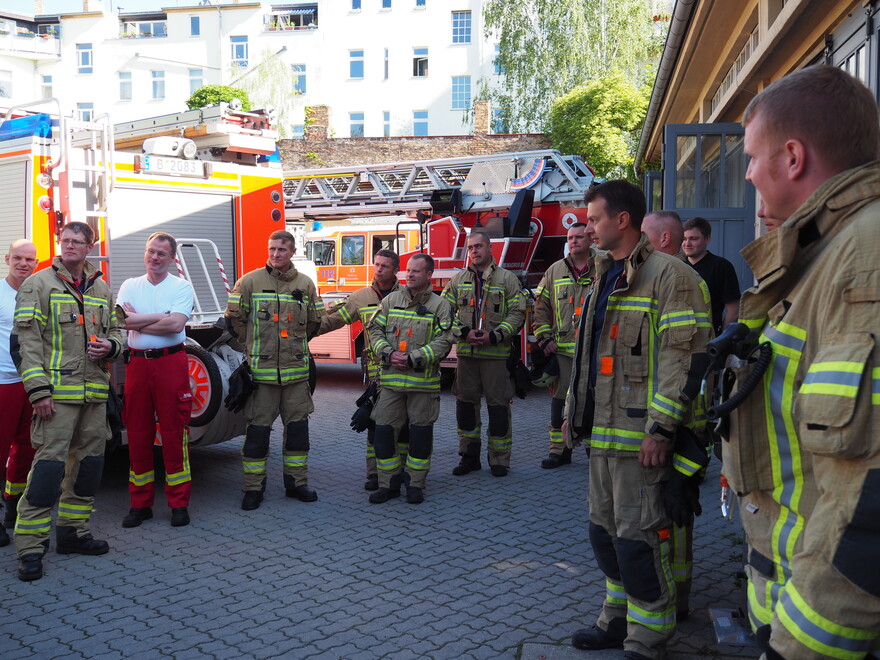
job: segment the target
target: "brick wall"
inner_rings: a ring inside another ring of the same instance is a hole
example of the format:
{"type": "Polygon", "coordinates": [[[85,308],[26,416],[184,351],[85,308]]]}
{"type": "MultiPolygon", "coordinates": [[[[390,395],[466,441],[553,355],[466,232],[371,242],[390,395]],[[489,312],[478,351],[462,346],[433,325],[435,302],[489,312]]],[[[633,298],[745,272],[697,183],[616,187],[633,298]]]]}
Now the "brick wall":
{"type": "Polygon", "coordinates": [[[476,128],[474,134],[461,136],[333,138],[329,136],[329,108],[325,106],[313,106],[306,109],[307,123],[304,139],[279,140],[279,145],[284,169],[307,169],[364,164],[445,158],[544,149],[551,147],[549,137],[544,134],[489,134],[489,102],[478,101],[475,105],[474,118],[476,128]]]}

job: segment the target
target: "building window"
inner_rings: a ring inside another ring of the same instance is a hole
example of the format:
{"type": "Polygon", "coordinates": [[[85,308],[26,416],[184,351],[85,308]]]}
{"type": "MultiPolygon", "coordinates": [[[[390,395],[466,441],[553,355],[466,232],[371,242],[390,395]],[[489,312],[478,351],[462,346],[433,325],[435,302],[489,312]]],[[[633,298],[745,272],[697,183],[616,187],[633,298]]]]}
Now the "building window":
{"type": "Polygon", "coordinates": [[[76,44],[78,67],[77,72],[81,74],[89,74],[93,73],[93,58],[92,43],[83,43],[81,44],[76,44]]]}
{"type": "Polygon", "coordinates": [[[351,0],[351,7],[352,11],[360,11],[361,9],[361,0],[351,0]]]}
{"type": "Polygon", "coordinates": [[[364,137],[364,112],[349,112],[350,124],[350,137],[364,137]]]}
{"type": "Polygon", "coordinates": [[[121,26],[121,36],[124,38],[140,38],[163,37],[167,36],[167,24],[164,20],[154,22],[124,22],[121,26]]]}
{"type": "Polygon", "coordinates": [[[452,11],[452,43],[471,43],[471,11],[452,11]]]}
{"type": "Polygon", "coordinates": [[[292,135],[293,139],[304,139],[305,127],[303,123],[299,125],[294,125],[291,127],[292,135]]]}
{"type": "Polygon", "coordinates": [[[86,103],[77,103],[77,116],[78,120],[83,121],[89,122],[93,120],[94,112],[94,104],[90,102],[86,103]]]}
{"type": "Polygon", "coordinates": [[[118,72],[119,88],[119,100],[124,101],[128,101],[132,100],[132,72],[118,72]]]}
{"type": "Polygon", "coordinates": [[[388,81],[389,75],[389,49],[385,47],[384,52],[384,79],[388,81]]]}
{"type": "Polygon", "coordinates": [[[471,76],[454,76],[452,79],[452,109],[469,109],[471,101],[471,76]]]}
{"type": "Polygon", "coordinates": [[[491,127],[491,132],[497,134],[504,134],[508,132],[507,129],[502,108],[492,108],[491,127]]]}
{"type": "Polygon", "coordinates": [[[363,79],[364,75],[364,50],[349,50],[350,58],[350,67],[349,78],[354,79],[363,79]]]}
{"type": "Polygon", "coordinates": [[[413,48],[413,77],[427,77],[428,73],[428,48],[413,48]]]}
{"type": "Polygon", "coordinates": [[[426,6],[426,0],[415,0],[415,5],[417,8],[426,6]]]}
{"type": "Polygon", "coordinates": [[[505,70],[500,61],[500,55],[501,49],[500,44],[495,44],[494,50],[495,54],[493,61],[494,69],[494,74],[499,75],[506,73],[505,70]]]}
{"type": "Polygon", "coordinates": [[[152,98],[155,100],[161,100],[165,98],[165,71],[151,71],[152,89],[152,98]]]}
{"type": "Polygon", "coordinates": [[[200,36],[200,16],[190,16],[190,26],[191,36],[200,36]]]}
{"type": "Polygon", "coordinates": [[[383,111],[383,137],[390,137],[391,130],[390,123],[390,115],[391,115],[390,111],[383,111]]]}
{"type": "Polygon", "coordinates": [[[199,68],[197,69],[189,69],[189,80],[190,94],[194,93],[204,85],[204,70],[199,68]]]}
{"type": "Polygon", "coordinates": [[[41,75],[41,97],[45,99],[53,97],[52,79],[52,75],[41,75]]]}
{"type": "Polygon", "coordinates": [[[428,111],[413,111],[413,136],[428,136],[428,111]]]}
{"type": "Polygon", "coordinates": [[[12,71],[1,70],[0,73],[0,98],[12,98],[12,71]]]}
{"type": "Polygon", "coordinates": [[[291,66],[293,74],[293,88],[295,93],[301,94],[305,94],[307,90],[306,65],[304,64],[292,64],[291,66]]]}
{"type": "Polygon", "coordinates": [[[388,9],[390,10],[392,8],[392,4],[391,0],[382,0],[382,9],[388,9]]]}
{"type": "Polygon", "coordinates": [[[231,36],[231,57],[233,66],[246,67],[248,66],[248,36],[231,36]]]}

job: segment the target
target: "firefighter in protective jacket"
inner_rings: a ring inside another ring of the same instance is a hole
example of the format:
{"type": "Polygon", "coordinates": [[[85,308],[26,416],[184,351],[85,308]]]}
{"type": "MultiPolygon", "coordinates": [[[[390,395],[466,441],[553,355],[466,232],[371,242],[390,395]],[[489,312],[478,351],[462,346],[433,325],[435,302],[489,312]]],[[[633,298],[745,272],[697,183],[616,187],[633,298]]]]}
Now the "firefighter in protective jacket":
{"type": "Polygon", "coordinates": [[[441,294],[453,307],[456,317],[453,331],[456,339],[457,366],[455,383],[456,411],[461,461],[453,470],[453,475],[460,476],[481,469],[480,458],[481,434],[480,405],[484,395],[487,402],[489,423],[488,434],[488,460],[493,476],[502,477],[508,474],[512,443],[510,404],[514,391],[507,365],[514,340],[524,322],[526,305],[519,280],[513,273],[497,265],[492,255],[490,238],[484,232],[472,231],[467,241],[470,266],[454,275],[441,294]]]}
{"type": "Polygon", "coordinates": [[[12,340],[13,356],[34,411],[30,440],[37,450],[24,495],[20,501],[14,537],[20,561],[19,578],[27,581],[42,578],[42,558],[48,547],[52,507],[59,502],[56,524],[57,552],[65,554],[101,555],[109,551],[108,543],[92,538],[89,524],[95,495],[103,470],[105,446],[110,435],[106,410],[110,384],[108,360],[120,358],[123,345],[111,292],[100,271],[85,260],[95,243],[91,226],[75,221],[64,226],[59,239],[61,256],[54,259],[51,266],[26,279],[18,291],[12,340]]]}
{"type": "MultiPolygon", "coordinates": [[[[823,65],[808,68],[780,79],[752,100],[745,113],[745,148],[751,159],[747,174],[763,197],[760,215],[787,219],[782,226],[747,246],[743,252],[759,283],[742,296],[740,318],[760,344],[769,345],[773,355],[759,385],[730,416],[730,441],[722,443],[726,478],[741,498],[740,512],[746,534],[749,617],[768,659],[863,658],[880,644],[880,345],[880,192],[877,107],[870,90],[841,69],[823,65]]],[[[736,367],[736,395],[754,366],[736,367]]]]}
{"type": "MultiPolygon", "coordinates": [[[[353,292],[339,305],[331,309],[321,318],[320,335],[360,321],[363,327],[364,346],[361,360],[368,379],[368,388],[373,385],[378,387],[380,363],[371,350],[367,331],[368,323],[384,298],[400,288],[397,275],[400,261],[399,256],[391,250],[384,249],[378,251],[374,257],[374,276],[371,285],[353,292]]],[[[366,456],[367,478],[364,489],[374,492],[378,487],[378,479],[374,446],[375,423],[370,420],[367,424],[367,447],[366,456]]],[[[405,438],[400,437],[401,444],[405,438]]]]}
{"type": "Polygon", "coordinates": [[[245,405],[244,413],[248,422],[242,453],[244,480],[243,510],[252,510],[261,506],[266,480],[266,468],[272,424],[280,412],[285,431],[283,450],[283,478],[286,496],[309,502],[317,500],[317,493],[308,486],[309,415],[314,409],[308,383],[310,364],[308,341],[317,332],[324,309],[312,280],[296,270],[291,260],[295,251],[293,235],[281,229],[269,236],[267,265],[246,274],[237,281],[227,303],[226,316],[231,331],[244,346],[253,379],[258,386],[245,405]]]}
{"type": "Polygon", "coordinates": [[[671,477],[680,460],[673,455],[678,428],[688,419],[708,362],[704,350],[711,333],[708,290],[692,269],[678,259],[655,251],[640,227],[645,207],[644,195],[635,185],[619,180],[604,183],[587,191],[588,227],[600,249],[609,251],[595,261],[597,280],[580,323],[571,385],[567,399],[565,436],[590,437],[589,536],[599,566],[606,578],[606,598],[596,627],[575,632],[573,646],[584,649],[623,648],[634,657],[661,659],[676,626],[675,591],[669,560],[670,521],[690,518],[693,491],[688,480],[671,477]]]}
{"type": "Polygon", "coordinates": [[[591,246],[591,241],[584,223],[576,222],[568,229],[567,238],[569,253],[567,257],[552,264],[545,273],[537,289],[533,320],[534,331],[538,344],[545,353],[558,361],[559,375],[552,393],[549,429],[549,456],[541,462],[542,468],[553,469],[571,462],[571,449],[565,447],[561,431],[565,398],[569,387],[575,346],[575,338],[578,322],[594,279],[594,260],[596,252],[591,246]]]}
{"type": "Polygon", "coordinates": [[[434,269],[433,259],[424,253],[411,256],[407,270],[407,286],[392,293],[384,299],[369,325],[371,348],[381,363],[381,389],[373,417],[376,424],[375,446],[379,475],[379,489],[370,495],[370,503],[381,503],[399,495],[405,472],[407,487],[407,502],[421,504],[433,447],[433,425],[439,415],[440,393],[439,363],[452,349],[452,312],[447,302],[430,290],[430,279],[434,269]],[[409,425],[410,440],[404,469],[397,448],[397,437],[405,424],[409,425]]]}

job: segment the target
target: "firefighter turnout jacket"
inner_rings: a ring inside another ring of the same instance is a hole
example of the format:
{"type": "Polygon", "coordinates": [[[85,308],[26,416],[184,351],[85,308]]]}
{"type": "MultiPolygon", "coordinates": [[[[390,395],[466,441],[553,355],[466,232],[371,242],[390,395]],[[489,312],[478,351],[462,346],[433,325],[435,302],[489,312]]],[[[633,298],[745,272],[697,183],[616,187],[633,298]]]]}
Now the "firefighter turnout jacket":
{"type": "MultiPolygon", "coordinates": [[[[880,358],[880,267],[880,162],[842,172],[826,182],[781,226],[742,250],[759,283],[742,296],[740,319],[772,347],[772,360],[762,382],[731,416],[731,440],[723,444],[725,476],[741,498],[741,515],[749,548],[747,569],[749,612],[753,628],[772,624],[771,645],[783,658],[862,658],[880,642],[880,358]]],[[[753,366],[735,369],[739,387],[753,366]]]]}
{"type": "Polygon", "coordinates": [[[512,344],[524,322],[526,306],[521,284],[515,274],[495,264],[494,258],[481,275],[471,266],[455,274],[441,294],[455,310],[453,334],[457,340],[456,349],[459,356],[489,359],[506,360],[510,354],[512,344]],[[474,347],[466,342],[468,331],[480,328],[490,333],[490,345],[474,347]]]}
{"type": "Polygon", "coordinates": [[[12,343],[18,345],[18,357],[13,355],[29,398],[32,403],[49,396],[62,403],[105,403],[109,395],[110,379],[108,362],[118,359],[122,353],[123,343],[111,292],[101,273],[89,262],[84,263],[83,274],[86,284],[81,292],[60,259],[56,256],[50,267],[34,274],[24,282],[18,292],[12,343]],[[109,339],[113,346],[106,359],[94,360],[87,357],[87,346],[92,336],[109,339]]]}
{"type": "MultiPolygon", "coordinates": [[[[579,275],[568,257],[554,263],[545,273],[536,291],[536,301],[533,313],[533,327],[538,344],[543,347],[548,341],[555,341],[559,353],[569,356],[574,356],[577,324],[594,278],[596,250],[591,248],[588,266],[579,275]]],[[[565,382],[561,387],[568,387],[565,382]]]]}
{"type": "Polygon", "coordinates": [[[315,285],[309,277],[298,272],[292,264],[287,271],[281,271],[268,265],[247,273],[237,281],[229,297],[225,314],[234,336],[244,345],[254,381],[281,385],[307,379],[309,374],[309,359],[308,340],[317,332],[324,312],[323,303],[317,293],[315,285]]]}
{"type": "MultiPolygon", "coordinates": [[[[319,334],[324,334],[354,323],[360,320],[364,329],[364,345],[362,357],[362,361],[365,366],[368,380],[373,381],[378,379],[380,367],[380,362],[372,352],[368,335],[367,328],[370,321],[383,299],[377,286],[373,284],[353,292],[342,302],[331,309],[322,317],[319,334]]],[[[396,281],[390,292],[398,291],[402,286],[396,281]]]]}
{"type": "MultiPolygon", "coordinates": [[[[712,332],[709,316],[709,295],[706,286],[689,266],[678,259],[655,251],[643,233],[639,243],[626,260],[621,282],[610,295],[597,353],[595,393],[590,392],[589,365],[592,353],[593,321],[598,296],[595,289],[580,320],[577,350],[570,389],[566,402],[566,417],[575,432],[590,435],[588,419],[592,415],[591,451],[619,457],[638,453],[645,435],[651,433],[656,436],[654,425],[671,436],[673,431],[687,421],[691,401],[697,397],[706,366],[705,346],[712,332]]],[[[609,253],[596,257],[596,282],[612,267],[613,259],[609,253]]]]}
{"type": "Polygon", "coordinates": [[[381,387],[398,391],[413,391],[440,392],[439,362],[450,352],[452,344],[452,312],[447,302],[439,296],[428,290],[413,295],[407,287],[401,287],[383,300],[368,327],[371,347],[382,366],[381,387]],[[390,357],[395,350],[407,353],[409,364],[408,369],[401,369],[391,366],[390,357]]]}

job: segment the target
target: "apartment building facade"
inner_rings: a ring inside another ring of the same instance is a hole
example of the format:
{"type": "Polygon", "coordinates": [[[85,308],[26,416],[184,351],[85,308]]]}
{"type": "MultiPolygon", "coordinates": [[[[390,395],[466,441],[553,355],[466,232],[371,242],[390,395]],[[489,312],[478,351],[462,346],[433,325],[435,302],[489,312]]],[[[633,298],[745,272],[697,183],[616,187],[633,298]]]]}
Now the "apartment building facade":
{"type": "MultiPolygon", "coordinates": [[[[280,4],[226,0],[196,0],[148,12],[112,11],[96,0],[83,0],[82,11],[56,15],[41,14],[42,2],[35,0],[35,14],[0,12],[0,103],[8,106],[50,96],[60,99],[62,111],[84,118],[107,111],[115,123],[185,110],[185,100],[201,85],[219,84],[245,87],[271,69],[271,80],[259,83],[277,86],[275,96],[284,107],[282,129],[287,137],[301,136],[306,124],[305,107],[318,104],[330,107],[330,133],[340,137],[460,135],[472,132],[472,103],[482,85],[495,85],[502,79],[495,64],[496,42],[484,36],[480,0],[321,0],[280,4]]],[[[503,132],[498,116],[492,129],[503,132]]]]}

